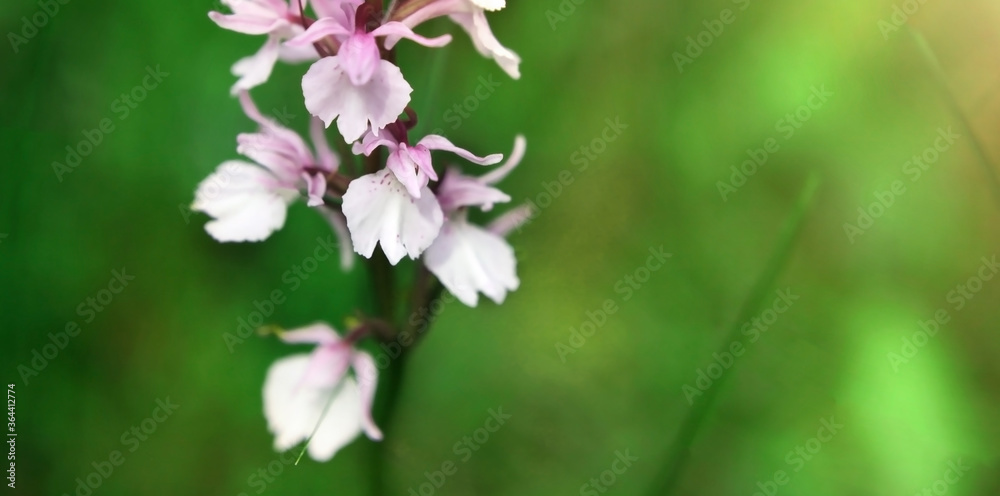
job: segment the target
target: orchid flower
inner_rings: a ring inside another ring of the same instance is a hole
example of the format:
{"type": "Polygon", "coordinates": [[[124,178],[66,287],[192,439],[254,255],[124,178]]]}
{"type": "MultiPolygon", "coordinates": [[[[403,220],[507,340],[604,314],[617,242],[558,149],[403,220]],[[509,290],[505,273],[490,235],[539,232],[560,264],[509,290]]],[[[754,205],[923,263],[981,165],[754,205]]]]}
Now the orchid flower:
{"type": "Polygon", "coordinates": [[[471,162],[481,165],[494,165],[503,159],[502,154],[494,154],[484,157],[480,157],[455,145],[443,136],[427,135],[414,145],[408,145],[403,123],[397,121],[397,125],[388,127],[377,133],[369,131],[361,142],[355,143],[352,151],[356,154],[370,155],[377,148],[384,145],[389,151],[386,166],[414,198],[420,198],[423,190],[431,180],[437,181],[438,177],[431,160],[431,150],[439,150],[451,152],[471,162]]]}
{"type": "Polygon", "coordinates": [[[306,108],[329,127],[335,119],[345,141],[351,143],[359,139],[369,127],[377,131],[397,119],[409,102],[412,88],[406,81],[398,67],[382,58],[376,38],[390,36],[410,39],[427,47],[439,47],[451,42],[450,34],[431,39],[417,35],[402,22],[388,22],[368,32],[367,26],[372,14],[367,5],[357,6],[348,1],[345,5],[345,15],[320,18],[300,35],[288,42],[289,46],[302,46],[327,40],[336,48],[336,55],[325,57],[314,63],[302,79],[302,86],[306,108]]]}
{"type": "Polygon", "coordinates": [[[371,411],[377,384],[378,370],[370,354],[355,349],[350,339],[343,339],[328,325],[322,323],[283,333],[279,337],[288,344],[315,344],[316,348],[309,354],[298,354],[278,360],[269,369],[263,387],[264,411],[269,430],[275,435],[274,448],[279,451],[285,451],[308,439],[308,454],[317,461],[327,461],[363,432],[372,440],[382,440],[382,433],[373,420],[371,411]],[[355,377],[348,376],[349,369],[353,370],[355,377]]]}
{"type": "Polygon", "coordinates": [[[492,187],[512,171],[521,162],[527,145],[522,136],[517,136],[510,158],[505,164],[488,174],[477,178],[463,175],[455,168],[450,169],[442,181],[437,195],[438,201],[447,217],[438,236],[423,256],[424,263],[449,291],[465,304],[474,308],[478,303],[478,293],[482,293],[498,304],[503,302],[508,292],[516,290],[520,282],[516,274],[516,259],[514,251],[503,237],[531,216],[530,207],[524,206],[505,214],[484,229],[469,222],[467,216],[468,207],[477,206],[484,210],[491,210],[495,203],[510,201],[510,197],[492,187]]]}
{"type": "Polygon", "coordinates": [[[327,188],[326,176],[336,171],[340,162],[330,148],[323,134],[322,124],[317,120],[312,121],[312,136],[316,150],[315,157],[298,134],[261,115],[247,92],[240,92],[240,101],[247,116],[260,125],[260,132],[239,134],[237,151],[257,163],[236,160],[226,161],[198,186],[192,210],[206,213],[215,219],[206,224],[206,231],[215,239],[224,242],[261,241],[283,226],[288,206],[305,191],[309,206],[324,205],[323,196],[327,188]]]}

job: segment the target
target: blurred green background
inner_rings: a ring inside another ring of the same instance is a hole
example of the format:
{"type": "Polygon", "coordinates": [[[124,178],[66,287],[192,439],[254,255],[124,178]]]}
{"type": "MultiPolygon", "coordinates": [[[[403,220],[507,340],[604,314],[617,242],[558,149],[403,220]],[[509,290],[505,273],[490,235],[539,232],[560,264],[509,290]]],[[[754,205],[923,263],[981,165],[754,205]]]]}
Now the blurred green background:
{"type": "MultiPolygon", "coordinates": [[[[630,1],[511,0],[506,10],[489,16],[498,38],[523,56],[523,79],[514,82],[473,51],[465,35],[441,21],[420,28],[422,33],[455,32],[436,87],[429,88],[434,52],[404,44],[398,57],[419,105],[428,97],[437,102],[423,121],[478,153],[508,152],[515,132],[528,136],[528,158],[503,186],[517,200],[537,199],[561,174],[573,180],[515,237],[522,286],[503,306],[448,304],[412,357],[389,438],[387,484],[395,494],[419,494],[428,473],[450,460],[459,468],[434,494],[655,494],[686,418],[708,398],[686,394],[742,324],[741,309],[781,242],[780,231],[811,173],[822,180],[781,274],[752,313],[763,318],[780,288],[799,296],[756,340],[736,332],[745,353],[735,360],[685,454],[673,494],[866,495],[919,494],[925,487],[960,495],[1000,495],[1000,337],[997,323],[1000,280],[975,281],[983,262],[1000,252],[1000,200],[992,188],[1000,146],[999,6],[986,0],[928,1],[906,20],[938,55],[949,92],[943,92],[922,50],[906,29],[885,31],[895,12],[893,1],[630,1]],[[723,201],[717,185],[770,138],[781,148],[723,201]],[[575,352],[562,357],[556,348],[610,298],[619,310],[575,352]],[[844,233],[896,180],[907,188],[861,236],[844,233]],[[650,248],[662,247],[673,256],[627,299],[619,282],[645,265],[650,248]],[[512,417],[467,459],[453,445],[474,434],[499,406],[512,417]],[[680,71],[675,58],[726,9],[732,22],[680,71]],[[482,76],[502,84],[457,126],[446,110],[474,93],[482,76]],[[933,147],[941,128],[961,135],[915,182],[911,157],[933,147]],[[782,123],[823,86],[833,94],[789,137],[782,123]],[[602,136],[608,118],[628,126],[582,169],[577,153],[602,136]],[[939,309],[950,319],[922,348],[903,347],[939,309]],[[638,458],[606,488],[618,451],[638,458]],[[822,442],[812,440],[831,415],[842,428],[822,442]],[[982,288],[965,298],[956,287],[982,288]],[[950,465],[968,466],[956,480],[950,465]]],[[[292,327],[323,319],[338,326],[358,307],[370,306],[364,267],[344,275],[331,260],[293,292],[281,274],[310,255],[329,227],[299,202],[282,230],[261,244],[218,244],[203,231],[205,216],[185,212],[198,182],[235,153],[235,135],[255,129],[229,94],[231,62],[257,50],[262,40],[220,30],[207,17],[211,2],[68,1],[26,44],[0,49],[2,104],[0,250],[3,381],[17,386],[17,494],[66,495],[116,449],[126,458],[93,494],[260,494],[259,470],[270,470],[265,494],[371,494],[374,444],[361,438],[328,463],[281,464],[262,416],[260,389],[268,365],[294,351],[271,338],[253,336],[230,352],[222,338],[276,288],[289,294],[267,322],[292,327]],[[116,126],[78,167],[58,178],[51,165],[106,117],[116,126]],[[132,452],[121,436],[167,398],[180,407],[132,452]],[[122,120],[111,105],[156,66],[170,75],[122,120]],[[20,371],[72,320],[82,331],[25,384],[20,371]],[[115,269],[136,277],[101,313],[79,314],[76,307],[105,288],[115,269]]],[[[307,67],[283,65],[254,95],[265,113],[288,112],[291,127],[304,131],[308,121],[297,82],[307,67]]],[[[22,33],[23,17],[42,11],[34,0],[0,4],[1,32],[22,33]]]]}

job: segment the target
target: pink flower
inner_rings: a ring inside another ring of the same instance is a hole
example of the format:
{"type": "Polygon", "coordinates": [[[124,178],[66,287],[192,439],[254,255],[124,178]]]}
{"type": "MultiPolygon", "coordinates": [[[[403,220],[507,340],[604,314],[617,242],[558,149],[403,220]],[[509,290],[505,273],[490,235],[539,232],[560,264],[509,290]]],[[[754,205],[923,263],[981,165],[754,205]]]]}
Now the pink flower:
{"type": "Polygon", "coordinates": [[[355,251],[367,258],[371,258],[376,244],[381,244],[382,249],[391,264],[395,265],[406,255],[416,260],[436,238],[443,222],[443,213],[434,196],[427,187],[423,187],[418,198],[412,197],[388,168],[378,172],[360,177],[351,182],[343,198],[343,209],[355,251]]]}
{"type": "Polygon", "coordinates": [[[274,449],[283,452],[308,439],[308,453],[316,461],[327,461],[363,432],[372,440],[382,440],[382,433],[373,420],[371,410],[376,390],[378,370],[370,354],[355,349],[350,339],[343,339],[327,324],[316,324],[280,334],[281,339],[288,344],[313,344],[317,345],[311,354],[299,354],[278,360],[269,369],[263,388],[264,411],[269,430],[275,435],[274,449]],[[354,378],[348,375],[348,369],[354,370],[354,378]]]}
{"type": "MultiPolygon", "coordinates": [[[[468,33],[476,48],[483,56],[494,59],[506,73],[516,80],[520,78],[519,66],[521,61],[520,57],[513,51],[503,46],[494,36],[486,18],[485,11],[496,11],[505,8],[505,0],[435,0],[399,20],[411,29],[426,21],[438,17],[447,15],[454,22],[458,24],[468,33]]],[[[387,41],[387,48],[391,48],[399,39],[391,37],[387,41]]]]}
{"type": "Polygon", "coordinates": [[[300,24],[301,20],[300,13],[289,5],[286,0],[221,0],[234,12],[228,15],[213,11],[209,13],[209,17],[222,28],[250,35],[267,35],[267,40],[263,46],[256,54],[239,60],[232,68],[232,73],[240,78],[230,91],[235,94],[242,90],[249,90],[267,81],[278,59],[292,63],[315,59],[319,56],[311,46],[293,48],[281,43],[305,31],[300,24]]]}
{"type": "Polygon", "coordinates": [[[423,255],[423,262],[450,292],[466,305],[473,307],[478,305],[478,293],[482,293],[498,304],[503,302],[508,292],[516,290],[519,285],[514,251],[503,237],[531,216],[530,206],[520,207],[498,218],[485,229],[468,223],[466,207],[477,206],[489,211],[494,203],[510,201],[510,197],[492,187],[514,169],[523,157],[526,145],[523,136],[518,136],[511,156],[507,163],[488,174],[478,178],[463,175],[455,168],[449,169],[438,190],[438,200],[448,217],[444,222],[439,235],[423,255]]]}
{"type": "Polygon", "coordinates": [[[427,135],[415,145],[407,145],[406,132],[400,122],[395,126],[391,126],[377,133],[369,132],[360,143],[355,143],[353,153],[369,155],[378,147],[385,146],[390,152],[387,161],[387,168],[392,171],[398,181],[404,185],[409,193],[415,198],[420,198],[423,190],[431,180],[437,181],[438,177],[431,160],[431,150],[439,150],[451,152],[471,162],[483,165],[493,165],[503,159],[502,154],[495,154],[484,157],[479,157],[464,149],[458,147],[442,136],[436,135],[427,135]]]}
{"type": "Polygon", "coordinates": [[[386,36],[410,39],[425,46],[438,47],[447,44],[452,38],[448,35],[430,39],[418,36],[404,24],[397,22],[388,22],[369,32],[365,27],[371,16],[370,9],[363,5],[359,8],[349,3],[344,15],[321,18],[288,44],[292,46],[302,46],[329,39],[337,49],[337,55],[322,58],[312,65],[302,81],[306,107],[314,115],[322,119],[327,126],[337,119],[338,129],[347,142],[355,142],[370,127],[376,131],[395,121],[409,103],[412,87],[407,83],[398,67],[381,58],[376,38],[386,36]]]}
{"type": "Polygon", "coordinates": [[[240,101],[247,116],[260,125],[260,133],[239,134],[237,151],[257,163],[234,160],[225,162],[198,186],[192,210],[204,212],[215,218],[205,226],[208,233],[221,242],[246,241],[261,241],[284,224],[288,205],[305,192],[310,207],[323,205],[327,175],[337,170],[340,162],[330,148],[323,134],[322,124],[317,120],[313,120],[311,130],[316,152],[315,156],[298,134],[262,116],[246,92],[240,92],[240,101]]]}

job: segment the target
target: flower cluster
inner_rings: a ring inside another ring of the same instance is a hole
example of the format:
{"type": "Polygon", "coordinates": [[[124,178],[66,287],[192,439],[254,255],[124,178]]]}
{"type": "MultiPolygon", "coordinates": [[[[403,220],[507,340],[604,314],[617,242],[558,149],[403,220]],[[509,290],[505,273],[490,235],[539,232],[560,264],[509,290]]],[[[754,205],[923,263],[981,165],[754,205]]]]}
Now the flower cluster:
{"type": "MultiPolygon", "coordinates": [[[[499,304],[519,285],[515,255],[505,236],[531,215],[527,207],[515,208],[482,227],[469,221],[469,210],[491,211],[494,205],[512,200],[495,186],[515,168],[524,156],[525,140],[519,135],[506,162],[501,154],[479,156],[438,135],[410,137],[418,118],[410,106],[413,90],[395,61],[394,45],[404,40],[437,49],[452,42],[450,34],[428,39],[413,30],[428,20],[446,16],[466,31],[478,52],[495,60],[508,75],[518,79],[520,58],[494,38],[485,13],[505,8],[505,0],[393,0],[387,9],[379,0],[247,0],[222,0],[232,13],[210,12],[209,18],[224,29],[267,38],[260,51],[233,64],[232,73],[239,78],[232,88],[247,116],[258,125],[258,131],[237,136],[237,152],[248,160],[228,160],[198,186],[192,208],[211,217],[205,230],[220,242],[262,241],[284,225],[289,206],[300,198],[328,220],[340,240],[342,268],[350,270],[356,253],[372,262],[377,246],[392,267],[407,256],[467,306],[477,306],[480,293],[499,304]],[[298,133],[261,114],[248,92],[267,81],[278,61],[289,63],[311,62],[300,83],[305,106],[311,115],[308,144],[298,133]],[[499,165],[479,176],[466,175],[459,166],[438,167],[432,159],[432,151],[446,152],[479,166],[499,165]],[[334,124],[344,145],[340,156],[330,147],[325,130],[334,124]]],[[[356,348],[357,341],[372,334],[374,326],[361,320],[342,337],[325,323],[278,334],[285,343],[316,345],[311,355],[295,355],[273,364],[264,385],[265,414],[278,450],[286,450],[305,440],[312,458],[325,461],[363,432],[374,441],[382,438],[370,412],[378,377],[372,357],[356,348]]]]}

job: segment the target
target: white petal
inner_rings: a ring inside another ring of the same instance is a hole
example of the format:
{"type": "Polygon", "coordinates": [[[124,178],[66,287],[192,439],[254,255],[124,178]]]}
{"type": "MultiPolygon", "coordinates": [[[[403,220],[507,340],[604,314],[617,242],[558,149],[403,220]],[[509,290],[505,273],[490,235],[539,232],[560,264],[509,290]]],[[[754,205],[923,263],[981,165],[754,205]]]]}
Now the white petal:
{"type": "Polygon", "coordinates": [[[362,432],[363,421],[362,398],[357,384],[353,378],[346,378],[335,391],[326,393],[330,402],[329,395],[334,395],[308,447],[308,452],[313,459],[322,462],[328,461],[342,448],[358,437],[362,432]]]}
{"type": "Polygon", "coordinates": [[[355,257],[351,239],[344,215],[339,211],[328,208],[321,208],[320,211],[329,222],[337,238],[340,250],[341,264],[342,271],[349,271],[353,268],[355,257]]]}
{"type": "Polygon", "coordinates": [[[485,10],[494,11],[499,10],[505,8],[506,4],[505,0],[468,0],[473,4],[478,7],[485,10]]]}
{"type": "Polygon", "coordinates": [[[241,78],[231,87],[231,92],[234,96],[242,90],[249,90],[267,81],[279,56],[279,39],[274,36],[269,36],[267,41],[255,55],[245,57],[234,64],[231,70],[233,74],[241,78]]]}
{"type": "Polygon", "coordinates": [[[295,46],[291,46],[286,43],[281,43],[279,50],[279,60],[289,64],[295,64],[316,60],[320,57],[312,45],[299,47],[295,46]]]}
{"type": "Polygon", "coordinates": [[[434,240],[443,224],[443,213],[436,199],[429,188],[424,187],[420,199],[413,198],[387,168],[376,173],[363,176],[351,182],[343,198],[343,210],[356,252],[367,258],[371,258],[376,244],[380,244],[390,262],[394,265],[405,255],[416,260],[434,240]]]}
{"type": "Polygon", "coordinates": [[[367,131],[369,124],[377,131],[397,119],[409,102],[412,89],[403,77],[398,67],[384,60],[379,60],[370,80],[365,85],[355,86],[344,72],[338,56],[324,57],[312,65],[302,81],[305,104],[310,113],[322,119],[327,127],[337,118],[338,129],[349,144],[355,142],[367,131]]]}
{"type": "Polygon", "coordinates": [[[519,280],[516,274],[516,261],[513,249],[502,237],[476,226],[470,224],[463,219],[458,219],[444,224],[438,237],[424,254],[424,261],[428,268],[452,294],[468,306],[475,307],[479,301],[477,292],[481,292],[497,303],[502,303],[508,291],[514,291],[519,285],[519,280]]]}
{"type": "Polygon", "coordinates": [[[353,379],[348,378],[333,388],[310,388],[302,382],[310,362],[309,355],[301,354],[282,359],[274,363],[269,370],[263,388],[264,408],[269,430],[275,434],[275,450],[285,451],[313,435],[308,450],[313,458],[319,461],[327,461],[341,448],[358,436],[362,430],[361,397],[357,386],[353,379]]]}
{"type": "Polygon", "coordinates": [[[516,53],[500,44],[493,33],[482,9],[469,14],[461,13],[453,14],[449,17],[459,25],[469,34],[477,50],[484,56],[493,58],[507,74],[514,79],[520,79],[519,65],[522,60],[516,53]]]}
{"type": "Polygon", "coordinates": [[[284,225],[288,204],[299,194],[295,191],[280,187],[274,177],[263,168],[245,162],[230,161],[224,163],[200,184],[196,192],[192,210],[206,213],[216,219],[206,224],[206,230],[216,240],[224,242],[261,241],[284,225]]]}
{"type": "Polygon", "coordinates": [[[372,407],[374,402],[376,389],[378,382],[378,369],[374,360],[368,353],[363,352],[359,352],[354,354],[352,365],[359,384],[359,389],[361,397],[362,409],[362,422],[363,430],[370,439],[377,440],[381,440],[383,435],[381,431],[375,423],[372,414],[372,407]]]}

